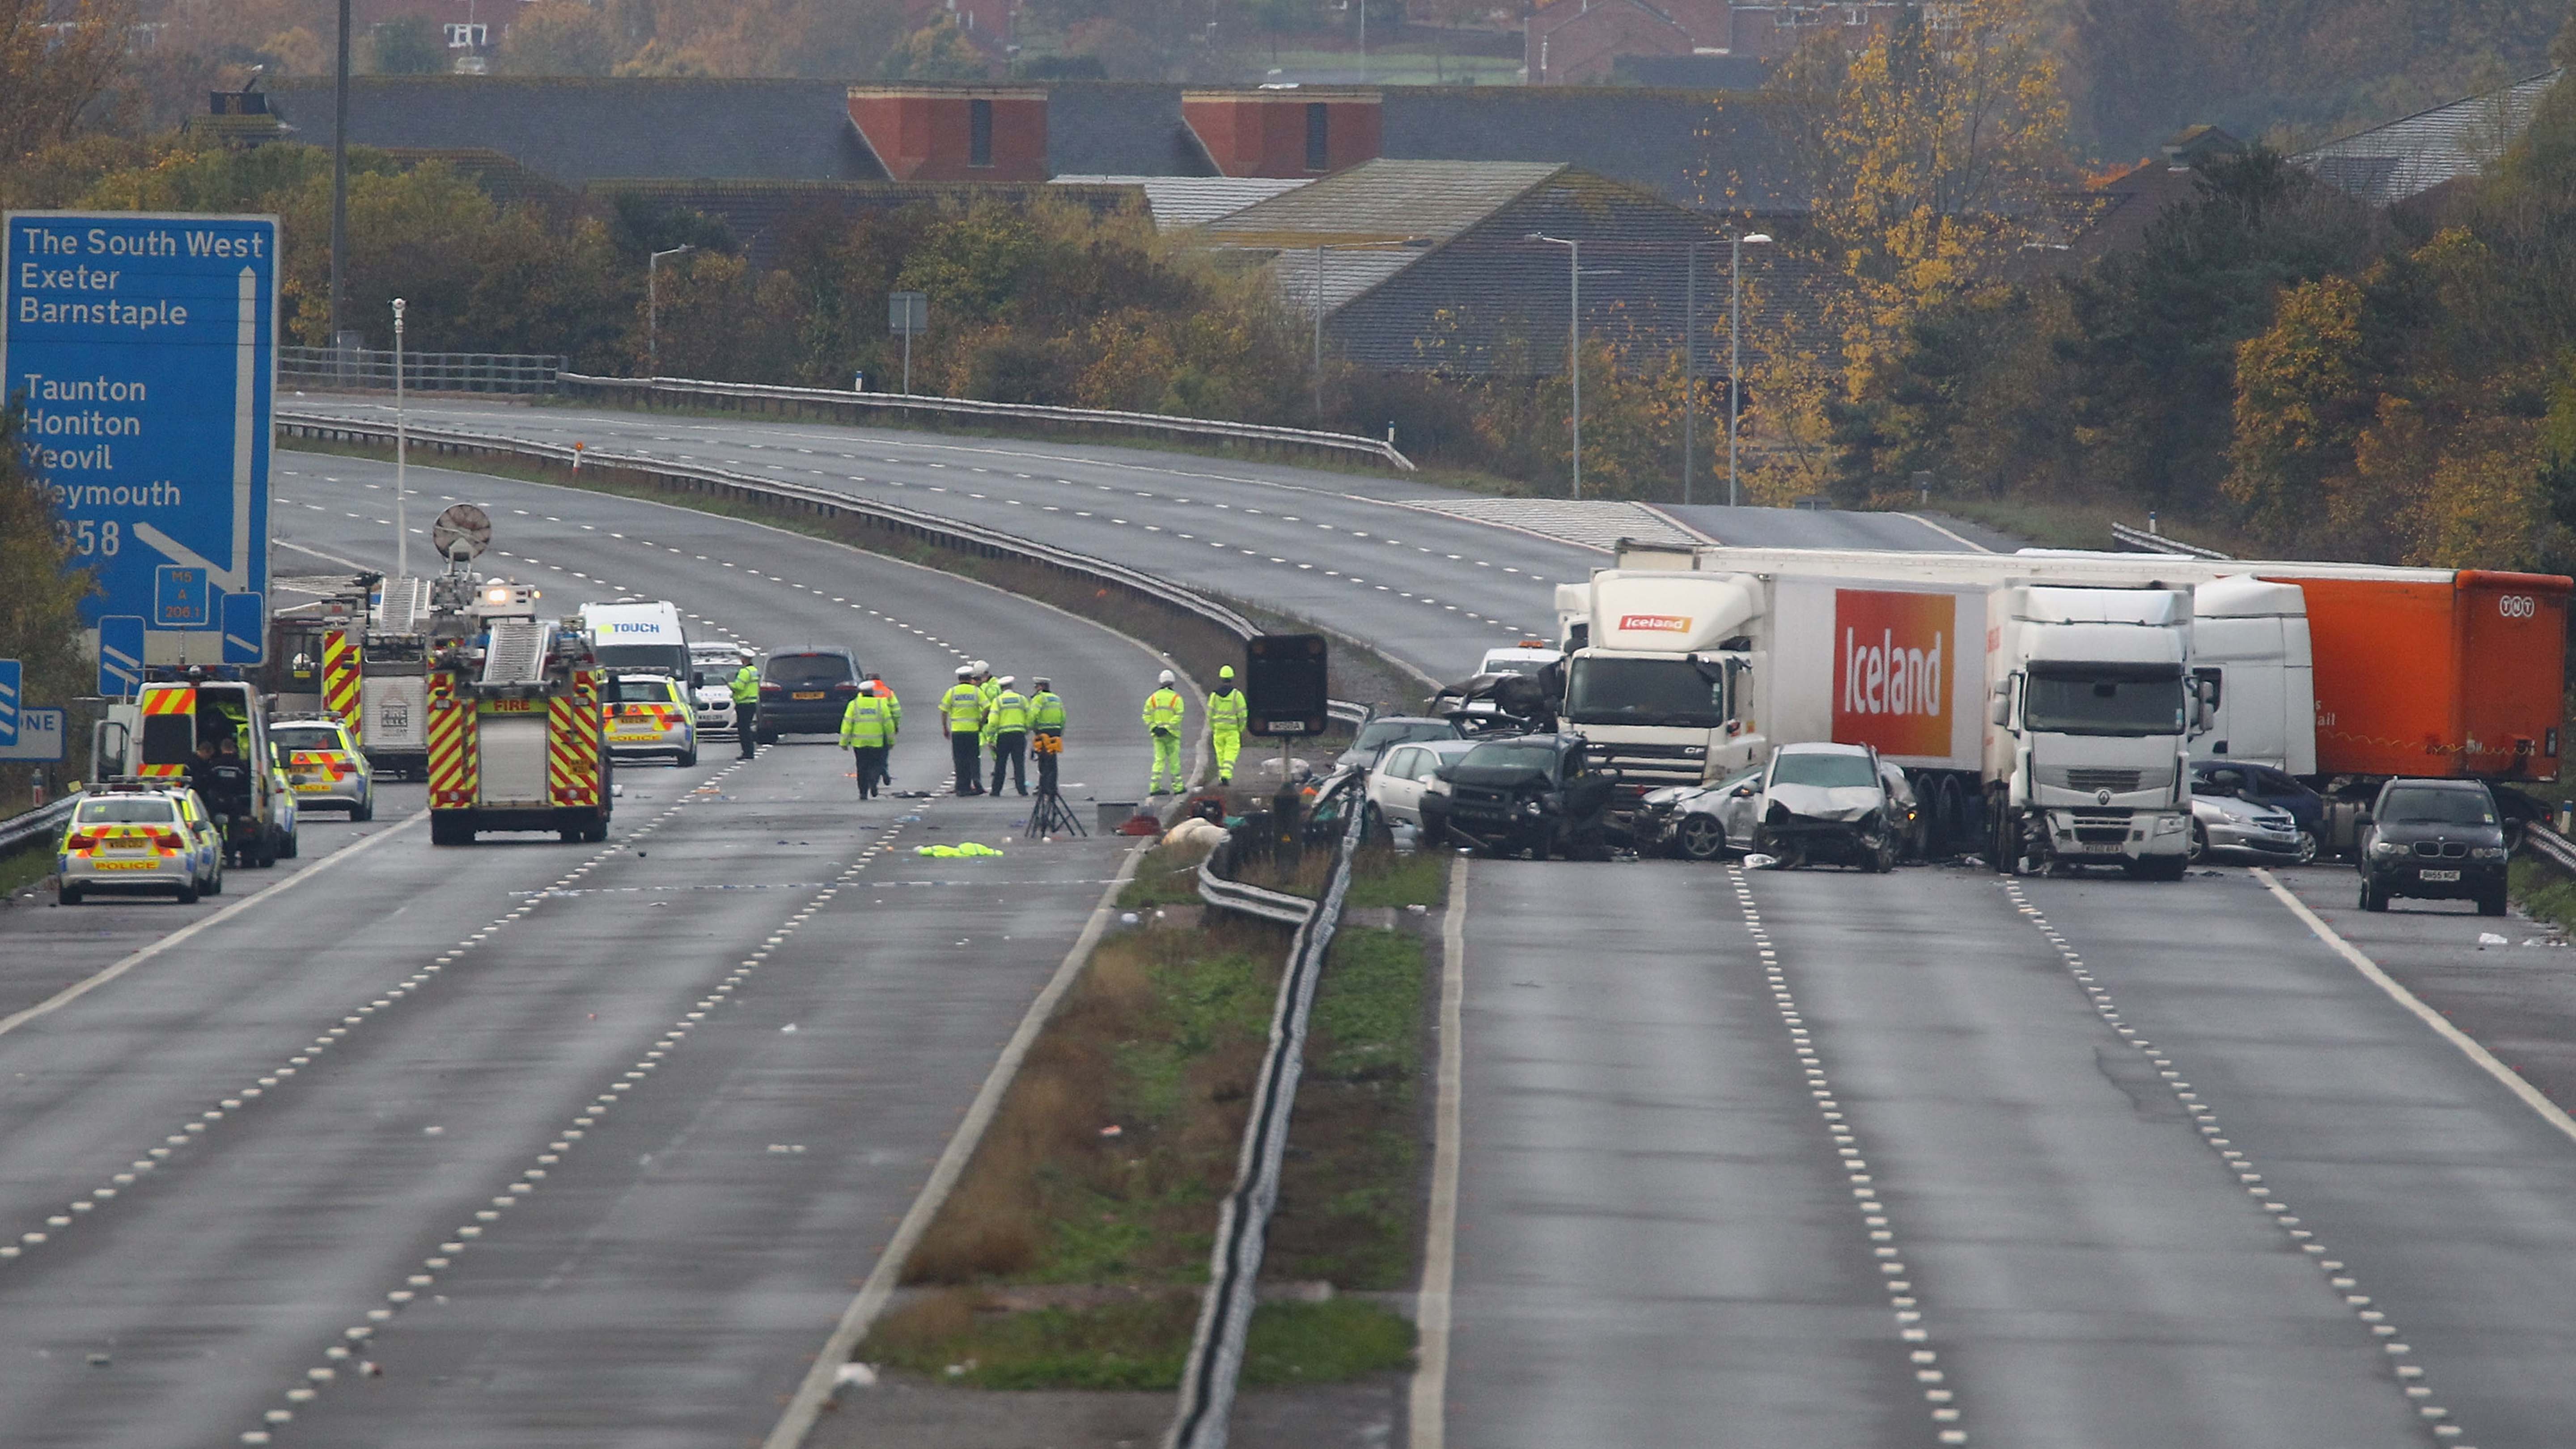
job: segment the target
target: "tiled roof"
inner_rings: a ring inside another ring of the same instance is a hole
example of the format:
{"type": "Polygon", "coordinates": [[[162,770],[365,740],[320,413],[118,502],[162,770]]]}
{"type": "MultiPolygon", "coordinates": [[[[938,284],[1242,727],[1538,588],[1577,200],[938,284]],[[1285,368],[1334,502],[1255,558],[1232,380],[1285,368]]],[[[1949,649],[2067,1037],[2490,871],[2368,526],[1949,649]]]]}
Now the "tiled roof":
{"type": "Polygon", "coordinates": [[[1619,87],[1385,87],[1382,111],[1385,155],[1410,159],[1562,162],[1639,186],[1685,206],[1766,213],[1805,213],[1813,199],[1789,148],[1790,130],[1781,99],[1770,95],[1619,87]]]}
{"type": "MultiPolygon", "coordinates": [[[[604,178],[882,179],[849,124],[844,81],[737,80],[694,77],[609,79],[434,75],[358,77],[350,83],[350,141],[385,148],[486,148],[506,154],[546,177],[573,186],[604,178]]],[[[280,80],[271,87],[271,104],[313,144],[330,145],[334,119],[329,79],[280,80]]]]}
{"type": "Polygon", "coordinates": [[[2470,97],[2321,145],[2291,158],[2323,178],[2378,207],[2396,204],[2453,180],[2477,174],[2523,133],[2540,98],[2564,73],[2556,69],[2487,93],[2470,97]]]}
{"type": "Polygon", "coordinates": [[[1048,81],[1048,168],[1055,174],[1154,176],[1216,176],[1219,170],[1182,122],[1181,87],[1176,84],[1099,81],[1048,81]]]}
{"type": "Polygon", "coordinates": [[[589,196],[604,199],[619,194],[643,195],[669,206],[699,211],[723,220],[756,266],[772,265],[782,232],[796,219],[819,214],[845,219],[917,205],[993,201],[1020,206],[1043,194],[1082,203],[1103,214],[1139,204],[1144,198],[1132,187],[963,182],[864,182],[608,180],[584,188],[589,196]]]}
{"type": "Polygon", "coordinates": [[[1059,175],[1052,178],[1052,184],[1088,186],[1134,186],[1144,191],[1158,230],[1170,231],[1207,224],[1286,191],[1311,184],[1308,179],[1290,179],[1141,175],[1059,175]]]}
{"type": "Polygon", "coordinates": [[[1541,163],[1380,160],[1370,162],[1245,209],[1208,226],[1209,241],[1232,248],[1273,251],[1272,276],[1288,305],[1310,312],[1316,304],[1319,266],[1322,309],[1330,315],[1427,255],[1430,245],[1453,239],[1565,168],[1541,163]]]}

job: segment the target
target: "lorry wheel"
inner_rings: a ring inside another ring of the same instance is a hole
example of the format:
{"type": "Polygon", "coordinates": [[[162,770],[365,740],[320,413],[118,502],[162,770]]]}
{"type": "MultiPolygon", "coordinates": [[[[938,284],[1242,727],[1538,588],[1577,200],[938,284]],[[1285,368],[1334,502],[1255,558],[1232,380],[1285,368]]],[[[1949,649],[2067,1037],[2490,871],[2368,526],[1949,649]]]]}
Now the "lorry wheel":
{"type": "Polygon", "coordinates": [[[1987,812],[1989,826],[1987,848],[1990,864],[1995,872],[2009,875],[2017,874],[2020,849],[2018,822],[2000,800],[1989,797],[1987,812]]]}
{"type": "Polygon", "coordinates": [[[431,816],[431,843],[435,846],[448,846],[469,845],[473,843],[475,832],[471,824],[462,819],[453,818],[444,811],[431,816]]]}
{"type": "Polygon", "coordinates": [[[608,837],[609,821],[603,817],[590,823],[582,829],[580,837],[584,843],[601,843],[608,837]]]}
{"type": "Polygon", "coordinates": [[[1722,823],[1713,816],[1701,814],[1685,814],[1676,829],[1676,847],[1684,857],[1698,861],[1714,860],[1727,851],[1726,834],[1722,823]]]}

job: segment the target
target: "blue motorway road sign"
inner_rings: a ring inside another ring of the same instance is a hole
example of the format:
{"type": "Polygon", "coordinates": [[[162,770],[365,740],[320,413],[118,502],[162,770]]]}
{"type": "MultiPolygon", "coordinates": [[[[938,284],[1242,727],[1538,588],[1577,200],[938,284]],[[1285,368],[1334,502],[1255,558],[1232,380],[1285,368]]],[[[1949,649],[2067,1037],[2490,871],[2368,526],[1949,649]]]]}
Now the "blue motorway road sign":
{"type": "Polygon", "coordinates": [[[221,603],[221,659],[226,664],[256,664],[264,662],[267,618],[263,593],[231,593],[223,596],[221,603]]]}
{"type": "Polygon", "coordinates": [[[0,743],[0,761],[39,763],[59,763],[64,759],[65,711],[59,708],[29,708],[21,711],[15,742],[0,743]]]}
{"type": "Polygon", "coordinates": [[[207,569],[191,565],[159,564],[155,568],[152,622],[155,627],[165,629],[201,629],[212,625],[207,569]]]}
{"type": "Polygon", "coordinates": [[[21,660],[0,660],[0,746],[14,745],[17,740],[23,695],[23,668],[21,660]]]}
{"type": "MultiPolygon", "coordinates": [[[[138,616],[162,624],[155,575],[163,564],[194,568],[221,594],[267,592],[268,485],[278,298],[278,223],[274,217],[12,212],[5,214],[5,315],[0,315],[0,392],[23,403],[25,460],[53,493],[61,535],[80,565],[94,567],[101,590],[83,605],[85,624],[110,616],[138,616]]],[[[203,600],[190,629],[207,630],[216,622],[203,600]]]]}
{"type": "Polygon", "coordinates": [[[98,624],[98,695],[107,698],[131,698],[138,695],[145,662],[145,620],[139,615],[102,617],[98,624]]]}

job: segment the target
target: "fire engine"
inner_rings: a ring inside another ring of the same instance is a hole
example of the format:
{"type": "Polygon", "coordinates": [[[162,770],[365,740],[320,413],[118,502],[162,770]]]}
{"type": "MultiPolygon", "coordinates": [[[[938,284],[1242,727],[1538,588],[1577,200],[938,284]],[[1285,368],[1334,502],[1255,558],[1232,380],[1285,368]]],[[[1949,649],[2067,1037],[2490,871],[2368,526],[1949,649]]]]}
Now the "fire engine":
{"type": "Polygon", "coordinates": [[[605,677],[581,620],[539,618],[539,590],[497,578],[475,580],[465,566],[489,539],[489,519],[468,504],[442,514],[432,540],[451,561],[450,572],[432,581],[430,614],[423,631],[426,737],[432,840],[435,845],[468,845],[484,831],[556,831],[565,842],[604,840],[613,808],[612,763],[603,743],[602,687],[605,677]]]}

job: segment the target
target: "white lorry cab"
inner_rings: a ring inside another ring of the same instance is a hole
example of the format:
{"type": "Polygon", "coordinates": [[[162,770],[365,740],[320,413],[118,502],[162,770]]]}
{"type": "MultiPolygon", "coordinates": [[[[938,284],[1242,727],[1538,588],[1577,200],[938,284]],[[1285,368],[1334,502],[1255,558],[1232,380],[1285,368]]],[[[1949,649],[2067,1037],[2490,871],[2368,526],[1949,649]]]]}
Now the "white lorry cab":
{"type": "Polygon", "coordinates": [[[579,612],[593,640],[599,668],[612,675],[624,673],[648,673],[666,676],[692,687],[696,671],[679,611],[671,601],[630,598],[581,604],[579,612]]]}

